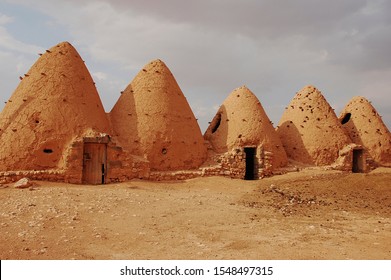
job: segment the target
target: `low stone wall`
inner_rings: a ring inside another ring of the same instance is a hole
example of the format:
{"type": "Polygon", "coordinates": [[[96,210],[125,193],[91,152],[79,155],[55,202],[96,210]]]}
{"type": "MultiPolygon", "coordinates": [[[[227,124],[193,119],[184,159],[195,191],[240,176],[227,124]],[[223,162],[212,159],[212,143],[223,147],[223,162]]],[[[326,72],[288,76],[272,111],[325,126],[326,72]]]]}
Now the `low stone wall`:
{"type": "Polygon", "coordinates": [[[0,184],[5,184],[15,182],[23,178],[28,178],[32,180],[47,181],[61,182],[65,182],[65,171],[63,170],[41,170],[37,171],[10,171],[0,172],[0,184]]]}
{"type": "Polygon", "coordinates": [[[243,179],[245,175],[246,167],[246,156],[244,152],[243,148],[236,148],[231,151],[221,155],[220,154],[221,170],[219,173],[219,175],[227,176],[233,178],[243,179]]]}
{"type": "Polygon", "coordinates": [[[352,171],[353,159],[353,151],[356,149],[362,149],[363,151],[363,156],[364,160],[363,165],[363,172],[369,172],[374,169],[378,166],[375,161],[371,158],[368,152],[361,145],[353,144],[354,143],[347,145],[342,149],[339,152],[338,158],[335,163],[331,166],[332,169],[350,172],[352,171]]]}
{"type": "MultiPolygon", "coordinates": [[[[221,176],[238,179],[244,179],[246,170],[246,155],[243,148],[236,148],[226,153],[214,155],[213,154],[211,164],[207,166],[203,166],[198,169],[192,170],[168,171],[164,172],[150,170],[148,161],[141,157],[131,155],[113,143],[110,143],[107,148],[108,159],[108,172],[105,183],[123,182],[131,180],[136,178],[154,181],[162,181],[185,180],[198,177],[221,176]]],[[[32,180],[63,182],[78,184],[82,184],[82,160],[79,155],[82,154],[83,141],[74,141],[68,154],[66,160],[66,169],[56,170],[28,171],[20,171],[0,172],[0,183],[10,183],[26,177],[32,180]]],[[[273,175],[273,169],[270,163],[273,157],[272,153],[259,150],[256,156],[258,161],[259,175],[260,178],[267,176],[273,175]]]]}
{"type": "Polygon", "coordinates": [[[144,179],[149,177],[150,168],[147,160],[141,157],[133,155],[131,153],[115,143],[112,138],[109,144],[108,142],[107,151],[107,171],[106,183],[121,182],[128,181],[135,178],[144,179]]]}

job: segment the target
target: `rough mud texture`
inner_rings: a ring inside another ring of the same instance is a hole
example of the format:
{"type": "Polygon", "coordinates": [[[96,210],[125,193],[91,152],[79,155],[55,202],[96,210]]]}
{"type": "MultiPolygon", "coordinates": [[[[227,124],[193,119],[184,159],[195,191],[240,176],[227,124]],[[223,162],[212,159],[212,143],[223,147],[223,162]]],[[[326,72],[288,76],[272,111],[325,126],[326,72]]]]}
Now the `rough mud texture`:
{"type": "Polygon", "coordinates": [[[380,116],[368,100],[363,97],[354,97],[345,107],[341,113],[339,119],[344,129],[353,142],[364,147],[376,163],[386,166],[391,166],[391,136],[390,132],[383,122],[380,116]]]}
{"type": "Polygon", "coordinates": [[[263,152],[272,152],[273,156],[272,164],[274,168],[280,167],[287,164],[287,157],[280,140],[273,127],[260,102],[254,94],[247,88],[247,87],[243,86],[234,90],[223,103],[205,133],[204,138],[209,141],[212,146],[214,151],[218,153],[222,153],[230,151],[234,148],[247,146],[262,147],[263,152]]]}
{"type": "Polygon", "coordinates": [[[72,138],[83,135],[87,131],[93,131],[104,133],[109,133],[109,124],[100,99],[90,74],[79,54],[69,43],[63,42],[53,47],[42,55],[25,75],[0,114],[0,171],[15,170],[38,170],[64,167],[64,159],[65,151],[72,138]]]}
{"type": "Polygon", "coordinates": [[[333,164],[338,157],[338,152],[347,145],[352,142],[343,130],[339,121],[333,110],[325,99],[320,91],[313,86],[309,85],[298,92],[285,110],[276,130],[279,135],[289,159],[312,165],[314,164],[319,166],[333,164]]]}
{"type": "Polygon", "coordinates": [[[190,169],[199,167],[206,160],[206,149],[200,129],[192,111],[188,103],[171,72],[161,60],[155,60],[145,66],[123,92],[119,99],[110,113],[111,123],[118,138],[118,142],[134,154],[144,156],[150,163],[151,170],[157,170],[164,171],[171,170],[190,169]]]}
{"type": "Polygon", "coordinates": [[[366,174],[354,174],[335,171],[306,170],[254,181],[246,181],[219,177],[199,178],[178,182],[151,182],[139,181],[101,186],[84,186],[39,182],[27,189],[14,189],[11,184],[0,188],[0,259],[7,259],[389,259],[391,255],[391,169],[381,168],[366,174]]]}
{"type": "Polygon", "coordinates": [[[233,91],[223,103],[203,137],[194,114],[171,72],[161,60],[152,61],[144,67],[127,87],[110,113],[105,113],[91,76],[79,54],[68,42],[63,42],[46,51],[24,76],[0,115],[0,184],[14,182],[24,177],[31,179],[94,184],[121,182],[133,179],[168,180],[183,180],[201,176],[219,175],[234,178],[255,179],[283,172],[289,156],[291,165],[287,169],[300,165],[327,165],[331,168],[348,171],[365,172],[378,166],[373,161],[385,166],[391,165],[390,132],[384,125],[373,107],[363,98],[354,99],[346,108],[339,120],[320,92],[312,86],[307,86],[297,94],[285,111],[276,132],[256,96],[245,85],[233,91]],[[101,144],[94,148],[87,143],[101,144]],[[343,122],[347,133],[342,129],[343,122]]]}

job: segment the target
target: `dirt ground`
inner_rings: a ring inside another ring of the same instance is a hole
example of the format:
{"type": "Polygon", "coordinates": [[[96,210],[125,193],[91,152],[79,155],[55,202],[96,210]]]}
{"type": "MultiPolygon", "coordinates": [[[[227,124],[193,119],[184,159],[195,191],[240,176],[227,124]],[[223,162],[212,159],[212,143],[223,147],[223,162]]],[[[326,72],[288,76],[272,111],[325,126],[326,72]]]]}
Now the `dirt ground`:
{"type": "Polygon", "coordinates": [[[0,186],[0,259],[391,259],[391,168],[380,168],[367,174],[352,174],[335,171],[306,170],[254,181],[237,180],[218,177],[200,178],[177,182],[152,182],[136,180],[126,183],[96,186],[73,185],[58,183],[38,182],[35,187],[28,189],[16,189],[11,186],[0,186]]]}

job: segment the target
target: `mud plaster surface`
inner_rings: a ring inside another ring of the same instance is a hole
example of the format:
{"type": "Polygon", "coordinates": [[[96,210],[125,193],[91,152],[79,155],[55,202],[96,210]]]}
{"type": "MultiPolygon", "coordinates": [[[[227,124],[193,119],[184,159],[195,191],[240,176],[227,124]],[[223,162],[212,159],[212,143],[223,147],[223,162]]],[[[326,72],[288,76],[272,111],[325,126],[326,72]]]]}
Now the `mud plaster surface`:
{"type": "Polygon", "coordinates": [[[82,59],[73,46],[65,42],[53,47],[40,56],[36,62],[25,75],[7,103],[0,115],[0,170],[37,170],[63,167],[65,150],[74,136],[79,136],[90,130],[109,133],[109,125],[100,99],[91,76],[82,59]]]}
{"type": "Polygon", "coordinates": [[[137,75],[124,91],[110,113],[111,122],[119,142],[123,146],[134,154],[142,156],[148,159],[152,170],[171,170],[190,169],[199,167],[206,160],[206,149],[198,123],[187,101],[170,70],[161,60],[155,60],[146,65],[137,75]]]}
{"type": "Polygon", "coordinates": [[[344,122],[343,127],[346,132],[355,144],[362,145],[376,162],[382,165],[391,166],[391,136],[390,132],[383,122],[380,115],[378,113],[368,100],[363,97],[355,97],[345,106],[340,115],[339,120],[344,122]],[[346,115],[350,113],[350,117],[346,115]]]}
{"type": "Polygon", "coordinates": [[[287,154],[289,158],[299,162],[318,165],[326,165],[331,164],[338,158],[338,153],[343,147],[352,142],[343,130],[341,125],[334,111],[325,99],[320,91],[311,85],[305,87],[297,93],[293,99],[286,108],[281,118],[276,130],[279,135],[287,154]]]}
{"type": "Polygon", "coordinates": [[[226,152],[236,147],[253,146],[261,146],[263,150],[273,153],[273,158],[272,163],[274,167],[280,167],[287,164],[287,157],[280,140],[262,106],[257,97],[246,87],[243,86],[233,90],[223,103],[205,133],[204,138],[209,141],[216,152],[226,152]]]}

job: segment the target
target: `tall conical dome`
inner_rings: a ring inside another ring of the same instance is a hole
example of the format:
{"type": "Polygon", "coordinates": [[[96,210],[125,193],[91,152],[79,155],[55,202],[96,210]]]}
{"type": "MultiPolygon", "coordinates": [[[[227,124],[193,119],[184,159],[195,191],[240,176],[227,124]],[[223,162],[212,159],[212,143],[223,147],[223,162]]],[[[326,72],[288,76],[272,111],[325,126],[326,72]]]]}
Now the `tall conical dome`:
{"type": "Polygon", "coordinates": [[[263,150],[274,153],[272,161],[273,167],[277,167],[284,166],[287,162],[287,157],[280,140],[262,106],[258,99],[245,85],[234,90],[226,99],[218,111],[205,133],[204,138],[210,142],[214,150],[219,153],[227,152],[235,147],[254,146],[263,146],[263,150]]]}
{"type": "Polygon", "coordinates": [[[277,128],[277,131],[283,144],[288,157],[299,162],[318,165],[326,165],[334,163],[338,157],[338,153],[343,147],[351,142],[349,138],[344,132],[333,110],[325,99],[320,91],[311,85],[305,87],[297,93],[284,112],[277,128]]]}
{"type": "Polygon", "coordinates": [[[391,137],[390,132],[375,109],[365,97],[353,97],[343,110],[339,118],[344,129],[354,143],[361,145],[366,148],[371,157],[378,163],[382,165],[391,166],[391,137]]]}
{"type": "Polygon", "coordinates": [[[46,169],[60,167],[63,163],[62,159],[64,150],[72,138],[80,135],[86,131],[108,132],[109,126],[103,107],[89,72],[77,51],[67,42],[63,42],[46,51],[35,63],[24,77],[16,89],[0,115],[0,170],[23,170],[46,169]]]}
{"type": "Polygon", "coordinates": [[[143,156],[149,160],[151,169],[160,171],[169,170],[191,169],[199,167],[206,160],[206,149],[198,123],[188,103],[171,72],[161,60],[155,60],[146,65],[137,75],[124,91],[110,113],[111,123],[120,143],[130,151],[135,154],[143,156]]]}

